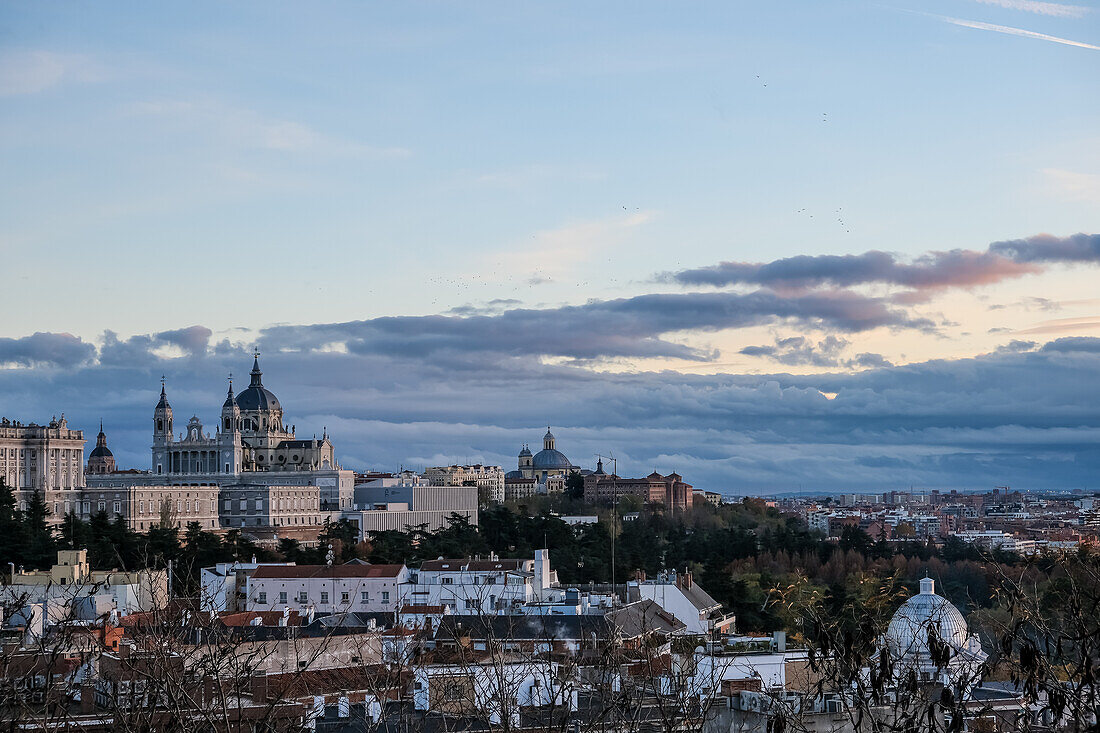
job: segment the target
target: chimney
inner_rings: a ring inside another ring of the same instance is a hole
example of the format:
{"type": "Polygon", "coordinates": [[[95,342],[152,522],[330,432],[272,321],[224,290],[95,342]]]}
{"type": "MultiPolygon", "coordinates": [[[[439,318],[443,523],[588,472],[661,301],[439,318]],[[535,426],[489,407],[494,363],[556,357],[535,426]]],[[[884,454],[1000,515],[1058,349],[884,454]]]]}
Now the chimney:
{"type": "Polygon", "coordinates": [[[82,715],[92,715],[95,711],[95,703],[94,684],[85,681],[80,688],[80,711],[82,715]]]}
{"type": "Polygon", "coordinates": [[[252,697],[254,702],[264,702],[267,700],[268,688],[267,672],[262,670],[254,673],[251,682],[251,687],[252,697]]]}
{"type": "Polygon", "coordinates": [[[213,704],[216,700],[217,680],[214,676],[207,676],[203,678],[204,694],[205,701],[208,706],[213,704]]]}

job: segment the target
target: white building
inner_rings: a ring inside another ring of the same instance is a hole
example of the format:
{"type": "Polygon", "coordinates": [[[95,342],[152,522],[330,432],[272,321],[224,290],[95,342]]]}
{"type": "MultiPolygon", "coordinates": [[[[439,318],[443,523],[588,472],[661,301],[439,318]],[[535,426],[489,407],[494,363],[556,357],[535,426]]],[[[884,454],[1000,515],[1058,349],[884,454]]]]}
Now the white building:
{"type": "Polygon", "coordinates": [[[505,475],[501,466],[472,465],[456,465],[427,468],[424,475],[431,486],[447,486],[451,487],[474,486],[487,492],[491,501],[499,503],[503,502],[505,498],[505,475]]]}
{"type": "Polygon", "coordinates": [[[224,612],[235,613],[245,609],[247,579],[255,570],[263,565],[270,566],[293,566],[295,563],[246,563],[233,561],[228,563],[219,563],[211,567],[202,568],[200,572],[200,610],[207,612],[224,612]]]}
{"type": "Polygon", "coordinates": [[[290,608],[304,615],[312,611],[322,615],[343,612],[395,612],[404,605],[402,594],[408,583],[409,571],[404,565],[376,565],[355,562],[341,565],[314,565],[290,566],[260,565],[248,577],[246,583],[247,611],[270,611],[290,608]]]}
{"type": "Polygon", "coordinates": [[[920,581],[920,593],[909,598],[895,613],[885,635],[885,645],[895,663],[895,673],[901,677],[912,670],[921,681],[939,682],[953,687],[963,681],[976,686],[980,666],[987,657],[976,634],[969,634],[967,624],[961,613],[948,601],[934,592],[934,580],[926,577],[920,581]],[[933,631],[947,646],[950,658],[944,666],[937,666],[929,649],[929,637],[933,631]]]}
{"type": "Polygon", "coordinates": [[[24,614],[28,607],[38,607],[30,614],[46,626],[67,621],[92,621],[113,610],[121,614],[150,611],[164,608],[168,602],[168,571],[146,569],[129,572],[111,571],[93,571],[88,563],[86,550],[58,550],[58,562],[48,571],[14,572],[11,583],[0,588],[0,603],[4,607],[4,624],[24,614]]]}
{"type": "Polygon", "coordinates": [[[577,709],[577,693],[573,686],[560,680],[557,662],[519,657],[513,660],[507,657],[482,655],[480,659],[473,659],[456,664],[430,664],[416,667],[413,689],[414,709],[453,715],[484,716],[494,726],[506,721],[513,727],[519,726],[520,707],[543,707],[552,705],[564,711],[577,709]]]}
{"type": "Polygon", "coordinates": [[[359,529],[360,541],[367,539],[370,532],[390,530],[404,531],[409,527],[424,525],[431,531],[447,528],[452,515],[459,515],[475,527],[478,523],[478,488],[465,486],[381,485],[372,482],[355,486],[355,509],[343,511],[341,516],[353,522],[359,529]]]}
{"type": "Polygon", "coordinates": [[[32,491],[39,491],[51,512],[51,521],[60,522],[79,500],[84,484],[84,437],[82,431],[70,429],[63,414],[59,420],[53,418],[47,425],[25,424],[5,418],[0,419],[0,475],[12,490],[20,510],[26,510],[32,491]]]}
{"type": "Polygon", "coordinates": [[[491,555],[488,559],[465,558],[425,561],[412,577],[409,589],[405,596],[409,604],[447,607],[450,612],[468,614],[484,613],[490,615],[529,603],[550,600],[552,589],[557,586],[557,575],[550,567],[548,549],[537,550],[533,559],[499,558],[491,555]]]}
{"type": "Polygon", "coordinates": [[[695,583],[691,573],[677,574],[675,570],[659,573],[657,578],[652,580],[636,580],[628,582],[628,596],[630,600],[651,600],[658,604],[662,609],[675,617],[687,627],[681,633],[691,635],[710,635],[716,632],[725,632],[732,628],[735,618],[732,614],[723,613],[721,604],[716,601],[701,587],[695,583]]]}

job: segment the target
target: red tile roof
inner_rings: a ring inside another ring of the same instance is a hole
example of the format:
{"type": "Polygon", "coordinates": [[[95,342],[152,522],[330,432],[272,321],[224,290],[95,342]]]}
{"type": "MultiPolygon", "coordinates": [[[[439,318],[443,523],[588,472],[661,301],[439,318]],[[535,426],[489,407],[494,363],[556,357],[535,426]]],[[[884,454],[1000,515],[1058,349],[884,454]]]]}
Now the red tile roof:
{"type": "MultiPolygon", "coordinates": [[[[250,626],[253,619],[260,617],[263,626],[278,626],[283,617],[283,611],[253,611],[228,614],[223,615],[218,618],[227,627],[241,627],[250,626]]],[[[300,626],[302,621],[297,610],[291,610],[288,619],[288,626],[300,626]]]]}

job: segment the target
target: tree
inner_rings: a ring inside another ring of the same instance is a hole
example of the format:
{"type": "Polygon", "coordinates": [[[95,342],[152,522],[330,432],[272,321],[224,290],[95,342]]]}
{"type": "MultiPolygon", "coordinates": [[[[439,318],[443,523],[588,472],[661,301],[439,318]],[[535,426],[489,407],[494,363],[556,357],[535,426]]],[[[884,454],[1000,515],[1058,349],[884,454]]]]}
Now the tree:
{"type": "Polygon", "coordinates": [[[24,517],[26,536],[25,562],[28,566],[39,569],[49,569],[56,561],[56,542],[52,530],[48,524],[48,518],[51,513],[41,493],[36,488],[32,493],[28,503],[28,507],[24,517]]]}
{"type": "Polygon", "coordinates": [[[26,536],[26,530],[12,490],[7,486],[4,478],[0,476],[0,557],[18,565],[25,564],[26,536]]]}
{"type": "Polygon", "coordinates": [[[573,471],[567,476],[565,484],[565,493],[569,498],[576,499],[582,499],[584,492],[584,480],[582,476],[579,472],[573,471]]]}

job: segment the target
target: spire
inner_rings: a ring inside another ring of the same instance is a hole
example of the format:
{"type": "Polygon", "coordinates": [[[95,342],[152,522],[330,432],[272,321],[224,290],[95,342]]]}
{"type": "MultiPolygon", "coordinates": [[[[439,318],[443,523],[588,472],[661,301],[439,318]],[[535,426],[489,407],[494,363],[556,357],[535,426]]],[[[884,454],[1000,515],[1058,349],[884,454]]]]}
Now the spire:
{"type": "Polygon", "coordinates": [[[228,379],[228,384],[229,382],[227,397],[225,403],[223,404],[223,408],[232,408],[235,404],[234,394],[233,390],[232,381],[232,373],[230,373],[228,379]]]}
{"type": "Polygon", "coordinates": [[[262,380],[261,382],[262,372],[259,367],[258,360],[259,353],[257,350],[254,354],[254,364],[250,373],[251,377],[250,386],[262,386],[262,380]]]}
{"type": "Polygon", "coordinates": [[[162,374],[161,381],[162,386],[160,395],[160,399],[157,405],[157,409],[170,409],[170,405],[167,400],[166,396],[165,383],[165,378],[162,374]]]}

